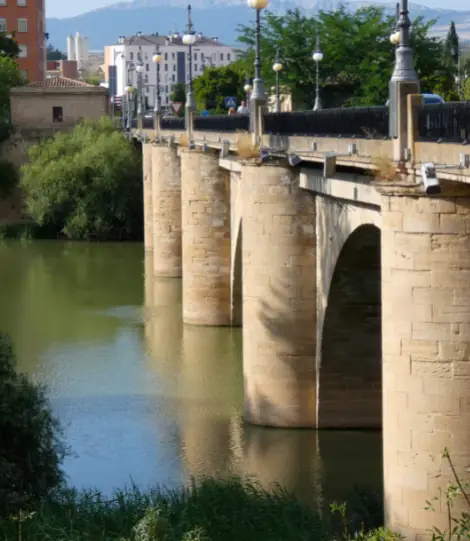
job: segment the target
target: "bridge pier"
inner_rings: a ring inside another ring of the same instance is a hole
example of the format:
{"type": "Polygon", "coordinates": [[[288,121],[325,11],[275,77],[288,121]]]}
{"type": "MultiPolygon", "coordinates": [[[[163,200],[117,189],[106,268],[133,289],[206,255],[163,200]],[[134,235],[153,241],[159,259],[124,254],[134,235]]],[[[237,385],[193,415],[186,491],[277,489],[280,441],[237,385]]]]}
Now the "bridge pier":
{"type": "Polygon", "coordinates": [[[181,210],[181,174],[180,159],[177,153],[177,147],[171,143],[166,146],[162,145],[154,145],[152,149],[152,204],[153,220],[152,229],[153,237],[153,275],[163,277],[182,277],[182,245],[181,210]]]}
{"type": "Polygon", "coordinates": [[[244,201],[243,230],[243,352],[245,399],[245,420],[253,424],[284,427],[314,427],[316,423],[316,390],[315,335],[316,313],[315,202],[314,196],[299,188],[299,172],[288,165],[287,160],[260,166],[249,162],[243,164],[241,179],[244,201]]]}
{"type": "MultiPolygon", "coordinates": [[[[447,483],[455,483],[449,464],[442,454],[446,447],[458,473],[466,480],[470,455],[470,190],[462,184],[458,192],[443,191],[440,197],[401,194],[391,188],[382,188],[382,222],[383,392],[383,434],[385,509],[387,526],[405,536],[407,540],[430,538],[430,528],[434,526],[444,530],[448,529],[448,516],[444,494],[447,483]],[[425,510],[427,500],[434,501],[435,511],[425,510]]],[[[457,497],[455,517],[462,508],[457,497]]]]}
{"type": "Polygon", "coordinates": [[[152,144],[144,142],[142,145],[143,169],[143,193],[144,215],[144,247],[145,251],[151,251],[153,248],[153,222],[152,199],[152,144]]]}
{"type": "Polygon", "coordinates": [[[183,321],[188,324],[225,326],[231,324],[230,287],[230,180],[228,171],[219,168],[219,155],[212,151],[204,152],[197,150],[181,149],[182,213],[183,243],[183,321]]]}

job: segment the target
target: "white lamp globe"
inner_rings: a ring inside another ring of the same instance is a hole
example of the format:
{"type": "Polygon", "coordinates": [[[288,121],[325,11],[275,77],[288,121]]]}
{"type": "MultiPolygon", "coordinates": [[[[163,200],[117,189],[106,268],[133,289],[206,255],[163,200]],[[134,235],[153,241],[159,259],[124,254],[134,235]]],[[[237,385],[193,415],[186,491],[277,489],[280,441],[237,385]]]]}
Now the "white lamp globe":
{"type": "Polygon", "coordinates": [[[184,44],[189,46],[190,45],[194,45],[196,42],[197,38],[195,34],[185,34],[182,39],[183,43],[184,44]]]}
{"type": "Polygon", "coordinates": [[[319,62],[323,60],[323,53],[318,51],[315,51],[313,55],[313,59],[315,62],[319,62]]]}
{"type": "Polygon", "coordinates": [[[162,59],[162,55],[160,53],[156,53],[152,58],[153,62],[157,64],[161,63],[162,59]]]}
{"type": "Polygon", "coordinates": [[[269,3],[269,0],[247,0],[247,3],[249,7],[259,10],[261,10],[267,7],[269,3]]]}
{"type": "Polygon", "coordinates": [[[136,66],[136,69],[135,67],[137,73],[143,73],[144,71],[144,66],[140,64],[136,66]]]}
{"type": "Polygon", "coordinates": [[[246,84],[244,87],[244,91],[247,93],[251,92],[252,90],[252,85],[250,84],[246,84]]]}
{"type": "Polygon", "coordinates": [[[275,72],[279,72],[283,69],[283,65],[279,62],[275,62],[272,67],[272,68],[275,72]]]}
{"type": "Polygon", "coordinates": [[[135,89],[131,86],[129,85],[125,87],[125,92],[129,94],[133,92],[134,90],[135,89]]]}
{"type": "Polygon", "coordinates": [[[397,31],[393,33],[392,33],[390,37],[390,41],[393,45],[397,45],[400,41],[400,33],[401,32],[397,31]]]}

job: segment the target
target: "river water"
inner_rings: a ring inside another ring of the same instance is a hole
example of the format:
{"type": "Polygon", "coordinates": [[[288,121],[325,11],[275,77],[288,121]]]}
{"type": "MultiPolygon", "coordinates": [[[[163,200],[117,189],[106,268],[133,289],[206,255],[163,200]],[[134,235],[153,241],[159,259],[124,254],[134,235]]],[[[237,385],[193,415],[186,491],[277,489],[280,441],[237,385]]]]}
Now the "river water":
{"type": "Polygon", "coordinates": [[[380,490],[382,482],[381,436],[378,432],[293,430],[271,429],[244,425],[241,418],[243,394],[241,329],[195,327],[183,325],[181,317],[181,279],[151,279],[141,244],[102,244],[38,241],[27,243],[12,241],[0,244],[0,329],[9,333],[14,341],[19,369],[47,385],[54,411],[60,419],[73,454],[66,459],[64,466],[70,484],[77,487],[98,488],[107,494],[132,483],[144,488],[156,484],[174,488],[192,477],[207,474],[222,476],[233,474],[256,476],[266,487],[276,482],[295,492],[302,500],[319,504],[342,498],[355,483],[380,490]]]}

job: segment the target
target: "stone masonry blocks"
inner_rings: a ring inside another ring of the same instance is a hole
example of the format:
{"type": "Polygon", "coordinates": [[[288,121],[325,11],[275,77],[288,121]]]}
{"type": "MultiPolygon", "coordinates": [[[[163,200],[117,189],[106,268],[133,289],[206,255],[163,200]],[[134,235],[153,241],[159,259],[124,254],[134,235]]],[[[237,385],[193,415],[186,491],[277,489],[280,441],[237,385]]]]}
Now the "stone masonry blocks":
{"type": "Polygon", "coordinates": [[[465,197],[450,197],[400,196],[384,193],[382,246],[383,412],[384,482],[387,526],[413,540],[431,536],[429,530],[433,525],[443,530],[448,527],[445,500],[439,493],[452,479],[449,465],[441,455],[446,447],[464,481],[468,475],[466,470],[470,462],[470,189],[465,197]],[[433,512],[425,510],[426,500],[438,499],[433,512]]]}
{"type": "Polygon", "coordinates": [[[219,168],[219,156],[212,152],[203,153],[198,150],[181,149],[182,209],[183,251],[183,319],[185,323],[201,325],[231,325],[230,293],[230,187],[229,172],[219,168]]]}
{"type": "Polygon", "coordinates": [[[181,201],[181,168],[176,146],[153,145],[152,150],[152,201],[153,217],[153,275],[164,277],[182,277],[182,250],[181,201]]]}
{"type": "Polygon", "coordinates": [[[152,224],[153,220],[152,203],[152,147],[151,143],[142,143],[143,163],[143,193],[144,215],[144,245],[145,251],[151,251],[153,247],[153,229],[152,224]]]}
{"type": "Polygon", "coordinates": [[[247,162],[242,166],[241,187],[244,199],[242,248],[243,252],[243,355],[245,398],[245,420],[253,424],[282,427],[314,427],[316,423],[316,278],[315,201],[313,196],[299,188],[299,174],[284,161],[260,166],[247,162]]]}

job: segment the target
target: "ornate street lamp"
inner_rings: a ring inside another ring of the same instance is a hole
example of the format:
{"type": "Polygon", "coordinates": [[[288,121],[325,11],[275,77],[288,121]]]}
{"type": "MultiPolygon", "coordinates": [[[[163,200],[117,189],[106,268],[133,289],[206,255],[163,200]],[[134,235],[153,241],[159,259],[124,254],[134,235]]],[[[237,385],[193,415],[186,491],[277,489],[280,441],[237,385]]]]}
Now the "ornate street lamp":
{"type": "Polygon", "coordinates": [[[323,59],[323,54],[320,47],[320,37],[317,33],[316,43],[316,47],[314,52],[312,56],[313,59],[316,64],[316,88],[315,101],[313,109],[315,111],[321,110],[322,106],[320,97],[319,68],[319,64],[323,59]]]}
{"type": "Polygon", "coordinates": [[[267,7],[269,3],[269,0],[247,0],[248,6],[256,10],[255,42],[254,78],[253,81],[253,90],[250,98],[255,101],[262,102],[266,101],[266,97],[264,87],[264,85],[261,74],[261,55],[260,51],[261,23],[261,11],[267,7]]]}
{"type": "Polygon", "coordinates": [[[191,112],[196,109],[195,98],[194,100],[192,81],[192,46],[196,43],[197,39],[196,35],[193,29],[193,26],[191,18],[191,5],[187,5],[187,30],[182,39],[183,44],[188,45],[188,69],[189,73],[185,109],[191,112]]]}
{"type": "Polygon", "coordinates": [[[280,114],[281,110],[280,94],[279,79],[279,75],[283,68],[282,64],[279,57],[279,48],[276,51],[276,57],[275,62],[272,67],[275,73],[275,92],[276,96],[275,107],[275,112],[280,114]]]}
{"type": "MultiPolygon", "coordinates": [[[[402,94],[415,94],[419,93],[419,80],[413,65],[409,34],[411,24],[408,15],[408,0],[401,0],[400,5],[400,11],[397,26],[398,30],[394,35],[392,43],[398,41],[398,45],[395,51],[395,64],[389,87],[390,95],[389,103],[390,111],[389,117],[390,127],[390,136],[395,138],[399,136],[399,132],[402,128],[399,129],[398,122],[400,103],[406,108],[406,100],[402,94]]],[[[406,109],[401,113],[401,118],[406,118],[406,109]]]]}
{"type": "Polygon", "coordinates": [[[390,36],[390,42],[394,45],[398,45],[400,41],[400,33],[398,29],[399,20],[400,12],[400,5],[397,1],[396,8],[395,28],[394,31],[390,36]]]}
{"type": "Polygon", "coordinates": [[[125,88],[126,99],[127,103],[127,120],[126,131],[130,133],[132,127],[133,105],[133,96],[135,92],[135,88],[131,85],[127,85],[125,88]]]}
{"type": "Polygon", "coordinates": [[[138,127],[142,130],[142,125],[144,113],[143,94],[143,77],[144,67],[141,58],[140,51],[138,54],[138,60],[136,65],[135,70],[137,74],[137,114],[139,126],[138,127]]]}
{"type": "Polygon", "coordinates": [[[155,127],[154,125],[155,130],[159,130],[159,125],[161,110],[160,80],[160,65],[162,61],[162,55],[159,49],[159,46],[157,45],[155,54],[152,59],[156,66],[156,98],[154,107],[155,127]]]}

